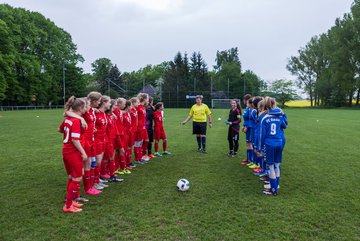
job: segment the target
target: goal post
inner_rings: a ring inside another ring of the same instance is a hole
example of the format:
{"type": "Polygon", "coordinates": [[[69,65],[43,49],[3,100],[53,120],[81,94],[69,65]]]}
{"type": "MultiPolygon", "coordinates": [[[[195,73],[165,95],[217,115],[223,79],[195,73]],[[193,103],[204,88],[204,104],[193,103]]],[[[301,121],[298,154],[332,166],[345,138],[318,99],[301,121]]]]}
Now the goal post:
{"type": "MultiPolygon", "coordinates": [[[[231,100],[234,100],[232,99],[212,99],[211,102],[211,108],[224,109],[229,109],[231,108],[230,103],[231,100]]],[[[237,99],[236,100],[240,103],[240,101],[241,100],[237,99]]]]}

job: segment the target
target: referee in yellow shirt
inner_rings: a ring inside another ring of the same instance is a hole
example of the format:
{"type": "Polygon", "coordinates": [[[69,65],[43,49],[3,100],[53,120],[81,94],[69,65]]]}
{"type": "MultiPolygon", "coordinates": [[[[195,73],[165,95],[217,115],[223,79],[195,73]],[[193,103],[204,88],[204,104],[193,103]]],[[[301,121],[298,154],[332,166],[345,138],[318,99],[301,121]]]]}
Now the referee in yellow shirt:
{"type": "Polygon", "coordinates": [[[212,125],[212,119],[211,112],[207,105],[203,103],[202,102],[202,96],[197,94],[196,99],[196,104],[194,104],[190,110],[188,117],[180,124],[185,125],[192,117],[193,119],[193,134],[195,134],[197,139],[198,147],[198,152],[201,152],[206,153],[206,142],[207,116],[209,120],[209,126],[211,129],[212,125]]]}

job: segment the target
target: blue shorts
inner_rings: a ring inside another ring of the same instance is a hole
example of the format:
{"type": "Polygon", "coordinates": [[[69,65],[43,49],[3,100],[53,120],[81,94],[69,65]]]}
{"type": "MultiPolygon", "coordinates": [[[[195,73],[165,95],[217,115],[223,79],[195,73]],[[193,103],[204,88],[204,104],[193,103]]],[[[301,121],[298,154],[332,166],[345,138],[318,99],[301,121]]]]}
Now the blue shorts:
{"type": "Polygon", "coordinates": [[[251,137],[251,132],[252,128],[248,127],[247,126],[247,130],[245,134],[246,134],[246,141],[247,143],[251,143],[252,139],[251,140],[252,135],[251,137]]]}
{"type": "Polygon", "coordinates": [[[282,154],[283,148],[280,146],[276,147],[268,146],[270,145],[265,145],[263,152],[264,152],[264,161],[269,165],[271,165],[277,163],[281,163],[282,161],[282,154]]]}

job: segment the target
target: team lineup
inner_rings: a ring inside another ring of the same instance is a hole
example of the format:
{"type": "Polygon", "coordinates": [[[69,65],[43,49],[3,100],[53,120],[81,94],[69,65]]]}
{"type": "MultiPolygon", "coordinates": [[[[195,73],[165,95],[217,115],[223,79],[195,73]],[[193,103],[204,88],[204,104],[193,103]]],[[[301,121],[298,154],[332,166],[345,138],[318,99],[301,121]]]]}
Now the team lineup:
{"type": "MultiPolygon", "coordinates": [[[[84,204],[88,199],[80,195],[80,184],[83,183],[83,194],[97,196],[111,183],[124,182],[120,175],[129,174],[136,166],[148,163],[150,159],[172,154],[167,149],[167,139],[163,123],[164,104],[160,102],[153,106],[151,97],[145,93],[141,93],[129,100],[122,98],[114,100],[97,92],[90,92],[87,97],[82,98],[70,97],[65,105],[64,120],[59,128],[59,132],[63,133],[63,147],[62,152],[64,164],[68,177],[66,196],[63,211],[72,213],[81,212],[84,204]],[[163,153],[159,153],[159,144],[161,140],[163,153]],[[154,146],[155,154],[152,153],[152,145],[155,140],[154,146]]],[[[276,105],[274,98],[251,97],[250,95],[245,95],[243,100],[246,107],[243,115],[239,100],[230,100],[231,107],[228,119],[224,122],[229,126],[228,136],[230,157],[236,157],[239,149],[239,139],[241,118],[244,120],[242,130],[246,135],[246,158],[241,164],[251,167],[255,175],[265,182],[263,193],[267,195],[277,195],[280,177],[280,164],[282,160],[282,152],[285,145],[284,129],[287,125],[287,117],[276,105]]],[[[207,153],[206,142],[207,120],[212,128],[212,119],[211,112],[207,105],[202,102],[202,96],[198,95],[195,103],[191,108],[188,116],[180,125],[184,125],[193,118],[193,133],[196,137],[199,152],[207,153]]]]}

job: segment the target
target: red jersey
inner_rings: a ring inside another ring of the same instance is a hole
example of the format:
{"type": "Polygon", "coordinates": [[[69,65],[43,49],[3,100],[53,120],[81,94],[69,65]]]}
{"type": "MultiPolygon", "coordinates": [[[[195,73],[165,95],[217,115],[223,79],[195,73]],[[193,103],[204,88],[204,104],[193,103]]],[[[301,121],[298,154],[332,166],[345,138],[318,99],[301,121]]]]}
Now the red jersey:
{"type": "Polygon", "coordinates": [[[115,123],[115,119],[113,115],[114,114],[106,114],[108,124],[107,126],[106,133],[107,141],[113,141],[115,139],[116,135],[115,123]]]}
{"type": "Polygon", "coordinates": [[[123,135],[124,131],[123,124],[123,117],[121,111],[117,108],[115,108],[113,113],[116,115],[117,119],[115,121],[116,128],[117,132],[116,135],[123,135]]]}
{"type": "Polygon", "coordinates": [[[140,104],[136,109],[138,114],[138,126],[137,130],[140,130],[145,129],[146,119],[146,111],[144,105],[140,104]]]}
{"type": "Polygon", "coordinates": [[[72,140],[81,140],[81,121],[78,119],[70,117],[66,117],[61,125],[60,124],[59,130],[64,133],[63,140],[63,146],[62,153],[65,154],[70,154],[75,152],[79,152],[72,142],[72,140]]]}
{"type": "Polygon", "coordinates": [[[130,116],[131,118],[131,130],[134,132],[136,132],[138,124],[138,119],[137,112],[136,108],[131,108],[130,116]]]}
{"type": "Polygon", "coordinates": [[[85,119],[85,120],[88,126],[86,130],[85,128],[83,132],[83,137],[84,139],[88,139],[93,140],[94,136],[94,130],[96,118],[93,108],[90,108],[89,112],[86,113],[81,116],[85,119]]]}
{"type": "Polygon", "coordinates": [[[163,120],[162,113],[160,111],[156,111],[153,113],[154,127],[155,128],[163,128],[163,120]]]}
{"type": "Polygon", "coordinates": [[[123,127],[126,133],[130,133],[131,131],[131,117],[129,113],[128,112],[124,112],[123,115],[123,127]]]}
{"type": "Polygon", "coordinates": [[[95,138],[95,140],[104,141],[105,141],[106,131],[107,123],[107,119],[105,113],[104,113],[100,111],[97,113],[96,114],[96,120],[95,125],[96,131],[94,136],[95,138]]]}

